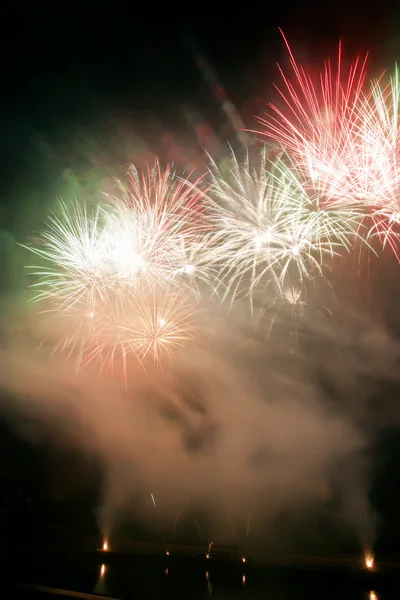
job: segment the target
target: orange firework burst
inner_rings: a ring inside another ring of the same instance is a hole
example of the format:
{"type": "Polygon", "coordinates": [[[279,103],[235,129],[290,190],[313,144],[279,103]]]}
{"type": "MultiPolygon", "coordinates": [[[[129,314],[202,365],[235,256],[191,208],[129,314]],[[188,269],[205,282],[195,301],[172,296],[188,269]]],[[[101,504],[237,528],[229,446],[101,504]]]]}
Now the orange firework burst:
{"type": "Polygon", "coordinates": [[[119,293],[103,298],[90,312],[83,306],[76,305],[60,314],[57,310],[49,313],[55,318],[54,326],[48,327],[60,338],[55,349],[76,356],[79,367],[93,363],[102,371],[106,370],[112,373],[117,363],[121,363],[126,378],[128,364],[140,364],[145,368],[149,360],[159,364],[168,357],[172,357],[175,350],[186,345],[191,340],[198,339],[195,325],[197,305],[188,292],[166,294],[162,293],[150,292],[146,294],[125,295],[123,299],[119,293]]]}

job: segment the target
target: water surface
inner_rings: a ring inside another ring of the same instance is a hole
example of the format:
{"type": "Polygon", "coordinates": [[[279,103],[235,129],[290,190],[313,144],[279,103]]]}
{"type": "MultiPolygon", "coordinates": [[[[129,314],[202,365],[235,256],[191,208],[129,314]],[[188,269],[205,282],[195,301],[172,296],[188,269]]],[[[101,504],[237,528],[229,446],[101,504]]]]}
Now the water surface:
{"type": "Polygon", "coordinates": [[[399,600],[400,590],[395,577],[390,579],[369,577],[357,573],[310,569],[289,569],[265,567],[248,564],[222,562],[193,557],[186,559],[170,557],[139,556],[133,555],[119,564],[105,564],[86,557],[38,556],[18,566],[16,575],[19,581],[125,599],[181,599],[247,600],[267,599],[273,600],[399,600]]]}

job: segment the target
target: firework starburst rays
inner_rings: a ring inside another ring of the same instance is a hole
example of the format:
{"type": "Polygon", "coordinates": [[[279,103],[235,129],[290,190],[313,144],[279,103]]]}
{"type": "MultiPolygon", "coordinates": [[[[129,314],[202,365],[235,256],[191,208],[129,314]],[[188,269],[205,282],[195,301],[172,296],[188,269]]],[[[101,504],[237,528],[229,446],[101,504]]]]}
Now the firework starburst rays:
{"type": "Polygon", "coordinates": [[[211,193],[214,199],[213,216],[217,249],[213,259],[220,264],[220,279],[226,286],[226,295],[238,296],[252,294],[256,287],[266,284],[272,279],[281,290],[288,277],[308,278],[313,274],[322,274],[322,266],[327,255],[332,256],[344,249],[349,250],[351,246],[351,238],[357,235],[361,217],[355,210],[348,207],[338,207],[318,195],[304,180],[302,172],[284,153],[276,162],[266,160],[267,148],[263,147],[256,167],[252,167],[248,155],[242,165],[233,155],[231,173],[226,177],[213,164],[211,172],[213,182],[211,193]]]}
{"type": "Polygon", "coordinates": [[[159,364],[167,357],[173,356],[174,351],[192,341],[200,339],[196,329],[197,305],[188,293],[172,294],[160,294],[153,291],[146,294],[139,294],[131,297],[130,302],[121,303],[120,299],[110,294],[106,301],[98,302],[90,313],[84,307],[77,305],[62,313],[55,311],[47,311],[49,329],[54,332],[59,326],[61,333],[56,333],[59,340],[55,347],[55,351],[63,352],[76,358],[78,368],[91,364],[96,365],[100,371],[106,370],[112,372],[117,363],[121,363],[125,374],[128,364],[145,366],[148,359],[159,364]]]}
{"type": "Polygon", "coordinates": [[[284,152],[275,162],[268,159],[269,149],[265,145],[254,159],[248,153],[242,163],[232,153],[230,170],[226,175],[213,162],[210,171],[211,185],[207,193],[192,184],[176,179],[169,170],[161,171],[158,165],[143,174],[130,170],[131,186],[128,191],[120,186],[122,196],[91,212],[87,208],[76,205],[71,212],[61,203],[61,216],[53,217],[41,238],[42,246],[32,250],[52,266],[33,270],[38,277],[36,300],[46,300],[48,311],[65,324],[67,335],[61,335],[57,348],[77,355],[79,364],[95,363],[111,371],[116,360],[121,361],[125,372],[132,355],[142,365],[151,356],[156,362],[196,336],[192,323],[199,300],[215,293],[230,302],[249,297],[251,310],[268,302],[267,296],[286,298],[289,285],[301,286],[303,280],[322,276],[328,259],[350,248],[355,237],[359,236],[363,214],[349,204],[341,204],[320,195],[294,159],[284,152]]]}
{"type": "Polygon", "coordinates": [[[271,104],[269,112],[261,122],[273,146],[264,145],[259,152],[248,151],[242,161],[232,151],[228,170],[212,161],[207,174],[196,181],[177,176],[170,166],[162,169],[158,161],[140,171],[131,165],[125,185],[117,181],[118,193],[92,209],[76,203],[71,208],[60,202],[58,213],[52,216],[36,247],[28,247],[40,260],[38,267],[28,267],[36,279],[32,287],[44,318],[53,319],[48,338],[57,339],[53,347],[77,357],[78,364],[97,364],[112,371],[116,362],[121,362],[126,377],[129,362],[146,366],[150,360],[162,366],[163,359],[197,338],[196,318],[205,299],[214,310],[213,295],[231,305],[242,300],[236,314],[249,316],[262,327],[268,320],[270,332],[279,312],[283,320],[291,313],[298,344],[300,332],[297,321],[306,309],[312,279],[320,290],[330,278],[322,279],[337,257],[361,244],[390,246],[399,259],[400,221],[400,137],[399,133],[400,75],[397,66],[389,82],[383,76],[366,84],[366,57],[359,57],[346,67],[340,43],[337,61],[326,61],[320,73],[299,66],[285,38],[290,59],[291,76],[280,70],[283,83],[277,89],[281,103],[271,104]]]}
{"type": "Polygon", "coordinates": [[[134,355],[141,364],[150,354],[155,361],[195,335],[189,318],[193,317],[199,296],[199,286],[208,285],[211,268],[207,256],[207,225],[203,190],[198,186],[179,179],[168,168],[163,172],[157,164],[142,175],[132,168],[129,175],[131,186],[128,191],[120,186],[122,198],[108,198],[108,203],[92,211],[77,204],[69,211],[64,203],[60,203],[61,216],[53,216],[46,231],[41,235],[39,248],[28,248],[45,261],[45,266],[31,269],[38,280],[33,286],[37,292],[33,300],[45,302],[45,309],[49,316],[58,318],[65,328],[66,334],[61,336],[57,348],[77,355],[79,364],[95,363],[112,368],[116,360],[122,361],[125,373],[128,357],[134,355]]]}
{"type": "Polygon", "coordinates": [[[353,175],[350,192],[363,204],[370,214],[372,219],[371,236],[378,235],[385,247],[387,243],[398,256],[397,247],[399,239],[400,207],[399,195],[400,191],[400,136],[399,121],[400,99],[400,83],[398,66],[390,78],[390,83],[384,86],[382,78],[371,83],[371,92],[358,107],[359,123],[359,146],[357,170],[353,175]]]}
{"type": "Polygon", "coordinates": [[[280,69],[283,81],[282,88],[277,88],[283,103],[283,109],[271,104],[271,113],[261,120],[266,135],[283,146],[293,157],[306,178],[310,179],[313,190],[321,196],[334,199],[336,205],[345,207],[359,205],[358,210],[373,220],[369,227],[366,219],[362,222],[369,230],[369,236],[378,236],[384,245],[389,244],[396,255],[399,238],[400,207],[398,199],[400,186],[399,151],[399,111],[400,87],[398,67],[387,85],[383,75],[369,85],[365,85],[366,59],[357,58],[347,70],[343,68],[341,45],[336,67],[329,61],[325,63],[324,69],[316,78],[310,69],[305,69],[297,64],[289,45],[285,39],[290,58],[293,80],[280,69]]]}
{"type": "Polygon", "coordinates": [[[161,359],[167,355],[171,356],[175,349],[184,346],[191,340],[198,340],[199,336],[195,327],[197,307],[188,294],[171,294],[160,296],[151,293],[151,297],[142,297],[135,307],[134,323],[123,329],[125,335],[132,352],[143,362],[149,355],[156,363],[161,363],[161,359]]]}
{"type": "Polygon", "coordinates": [[[60,203],[61,215],[51,217],[47,230],[42,234],[39,248],[28,248],[46,261],[49,266],[31,269],[40,280],[35,284],[38,290],[37,299],[52,298],[66,307],[85,299],[89,308],[98,298],[107,294],[107,289],[124,288],[130,294],[134,292],[129,287],[147,290],[163,285],[166,289],[175,282],[180,285],[179,279],[186,280],[189,273],[193,278],[198,271],[201,280],[207,278],[206,267],[205,246],[201,236],[206,226],[205,211],[201,202],[202,192],[196,187],[175,178],[168,168],[163,173],[158,165],[149,171],[139,187],[139,174],[132,169],[130,175],[133,185],[133,192],[124,191],[122,200],[115,199],[106,206],[97,208],[92,212],[76,203],[69,211],[64,203],[60,203]],[[151,184],[156,188],[152,192],[151,184]]]}
{"type": "Polygon", "coordinates": [[[285,37],[283,36],[290,58],[290,63],[294,77],[293,82],[280,67],[283,84],[282,88],[276,88],[283,103],[283,109],[274,104],[269,105],[272,112],[259,121],[263,124],[265,134],[276,141],[289,151],[291,155],[297,159],[304,171],[306,178],[310,177],[318,186],[318,191],[330,197],[335,196],[335,188],[347,175],[345,156],[356,134],[351,125],[357,127],[353,117],[355,109],[363,94],[367,58],[358,58],[345,70],[343,66],[341,45],[340,43],[336,68],[331,61],[327,61],[322,72],[317,77],[298,64],[285,37]],[[329,187],[326,181],[330,174],[329,187]],[[331,179],[333,173],[337,179],[331,179]]]}
{"type": "Polygon", "coordinates": [[[107,293],[107,289],[114,284],[114,270],[107,251],[109,235],[106,223],[106,212],[98,205],[92,212],[84,205],[74,204],[71,211],[64,202],[59,202],[59,214],[51,216],[47,230],[40,237],[39,247],[25,246],[43,260],[44,265],[38,266],[29,266],[29,271],[39,279],[32,287],[36,292],[33,300],[41,300],[46,299],[56,302],[60,310],[66,310],[83,301],[89,309],[95,303],[97,298],[103,298],[107,293]]]}
{"type": "Polygon", "coordinates": [[[111,217],[113,238],[117,240],[115,252],[128,261],[126,273],[130,276],[133,284],[140,282],[153,289],[159,285],[169,286],[186,284],[189,276],[191,282],[197,279],[208,281],[206,233],[210,226],[206,212],[205,191],[201,186],[201,179],[193,183],[177,177],[168,166],[163,172],[158,162],[145,172],[139,173],[133,165],[129,171],[129,189],[120,185],[123,200],[116,203],[116,209],[111,217]],[[133,255],[137,258],[133,270],[131,259],[133,255]]]}

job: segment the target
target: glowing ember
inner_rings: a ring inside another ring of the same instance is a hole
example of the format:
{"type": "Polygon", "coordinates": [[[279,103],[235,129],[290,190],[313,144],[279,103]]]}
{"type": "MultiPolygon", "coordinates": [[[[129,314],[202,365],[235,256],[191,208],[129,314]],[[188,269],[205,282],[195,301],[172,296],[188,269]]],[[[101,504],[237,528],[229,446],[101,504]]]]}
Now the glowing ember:
{"type": "Polygon", "coordinates": [[[369,596],[369,600],[378,600],[378,598],[375,592],[373,591],[371,591],[369,596]]]}
{"type": "Polygon", "coordinates": [[[207,554],[205,555],[208,560],[210,558],[210,554],[209,553],[205,553],[207,554]]]}
{"type": "Polygon", "coordinates": [[[168,555],[169,557],[170,553],[167,549],[166,554],[167,557],[168,555]]]}
{"type": "Polygon", "coordinates": [[[103,551],[107,551],[108,549],[108,541],[106,540],[104,540],[103,545],[102,547],[103,551]]]}
{"type": "Polygon", "coordinates": [[[365,558],[365,564],[367,569],[372,570],[374,567],[374,558],[373,556],[368,554],[365,558]]]}
{"type": "Polygon", "coordinates": [[[106,566],[107,565],[103,564],[101,566],[100,572],[100,576],[103,577],[104,577],[106,570],[106,566]]]}
{"type": "Polygon", "coordinates": [[[246,557],[242,557],[241,561],[242,559],[242,563],[246,563],[246,557]]]}

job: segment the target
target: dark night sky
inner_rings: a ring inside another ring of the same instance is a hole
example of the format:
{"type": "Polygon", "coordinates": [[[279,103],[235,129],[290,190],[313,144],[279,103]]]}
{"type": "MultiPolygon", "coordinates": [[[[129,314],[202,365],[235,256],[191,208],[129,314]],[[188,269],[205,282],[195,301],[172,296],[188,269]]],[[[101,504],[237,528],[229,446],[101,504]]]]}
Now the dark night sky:
{"type": "MultiPolygon", "coordinates": [[[[192,41],[213,65],[222,84],[239,111],[253,96],[268,100],[268,91],[272,91],[272,80],[277,80],[276,61],[285,61],[285,51],[277,26],[282,27],[299,55],[306,61],[335,50],[340,36],[350,52],[372,49],[372,63],[378,67],[388,61],[393,62],[400,47],[400,38],[396,38],[399,22],[398,15],[372,0],[361,2],[298,2],[295,7],[276,1],[258,6],[225,4],[223,8],[205,8],[203,4],[169,5],[169,17],[157,16],[139,5],[111,5],[75,8],[67,4],[53,4],[53,12],[38,8],[26,9],[18,5],[18,15],[3,18],[0,46],[1,79],[0,143],[2,178],[0,228],[19,235],[15,217],[21,192],[29,186],[32,194],[50,194],[61,171],[74,163],[73,151],[60,150],[61,157],[54,167],[37,153],[36,140],[46,138],[56,148],[60,137],[64,140],[77,123],[95,135],[112,118],[124,126],[127,116],[139,125],[144,115],[153,115],[180,134],[182,129],[182,105],[194,107],[218,130],[222,119],[221,110],[201,76],[187,41],[192,41]],[[194,15],[181,18],[184,13],[194,15]]],[[[390,513],[392,509],[383,468],[381,489],[390,513]]],[[[393,452],[392,447],[389,437],[385,440],[385,456],[393,452]]],[[[9,441],[4,437],[1,454],[6,455],[9,441]]],[[[158,146],[156,138],[148,143],[158,146]]],[[[130,160],[125,153],[120,160],[130,160]]],[[[107,155],[109,148],[100,148],[107,155]]]]}
{"type": "Polygon", "coordinates": [[[156,15],[144,7],[89,8],[86,4],[79,10],[65,6],[58,12],[48,12],[43,7],[27,9],[10,16],[4,22],[0,45],[2,64],[2,86],[0,120],[0,141],[2,188],[0,199],[3,209],[2,227],[20,233],[14,217],[10,215],[10,203],[15,207],[26,194],[35,192],[44,196],[58,195],[57,180],[63,168],[83,166],[83,158],[75,155],[73,126],[84,128],[86,138],[97,137],[96,163],[124,164],[138,157],[131,149],[122,151],[122,139],[133,141],[132,127],[139,131],[154,152],[158,153],[163,128],[171,131],[189,146],[196,142],[184,116],[189,108],[199,114],[215,131],[223,146],[231,133],[224,128],[224,114],[195,64],[194,45],[214,67],[221,84],[249,127],[254,126],[253,115],[261,112],[273,91],[271,82],[279,79],[275,63],[287,58],[278,27],[283,27],[299,58],[307,62],[336,51],[338,39],[342,37],[350,54],[371,48],[373,65],[394,61],[399,44],[396,35],[396,13],[387,9],[379,13],[375,1],[353,3],[339,2],[331,3],[263,3],[261,8],[253,7],[247,16],[242,9],[198,6],[172,7],[169,16],[156,15]],[[38,140],[45,140],[53,149],[44,156],[38,149],[38,140]],[[107,136],[112,129],[114,137],[112,144],[107,136]],[[61,155],[55,165],[55,154],[61,155]]]}
{"type": "Polygon", "coordinates": [[[50,130],[64,125],[68,120],[101,118],[102,110],[147,110],[159,113],[172,110],[177,103],[191,101],[201,105],[207,103],[204,86],[183,39],[190,36],[213,63],[222,82],[236,103],[244,102],[247,94],[263,94],[270,88],[271,77],[278,77],[273,64],[283,58],[284,50],[277,26],[282,27],[296,48],[308,59],[325,54],[336,46],[338,38],[342,36],[349,51],[372,49],[375,62],[383,59],[389,52],[387,44],[394,41],[396,26],[393,14],[388,12],[377,13],[376,3],[369,0],[348,6],[345,2],[321,4],[301,2],[296,9],[285,3],[263,3],[263,9],[253,9],[247,18],[241,11],[213,11],[209,13],[202,6],[200,17],[182,19],[177,5],[177,18],[170,17],[160,23],[139,8],[131,13],[126,8],[76,12],[72,10],[49,15],[43,10],[21,13],[10,25],[11,32],[6,32],[7,25],[3,24],[2,49],[2,149],[6,156],[24,156],[24,150],[19,143],[30,129],[50,130]]]}

